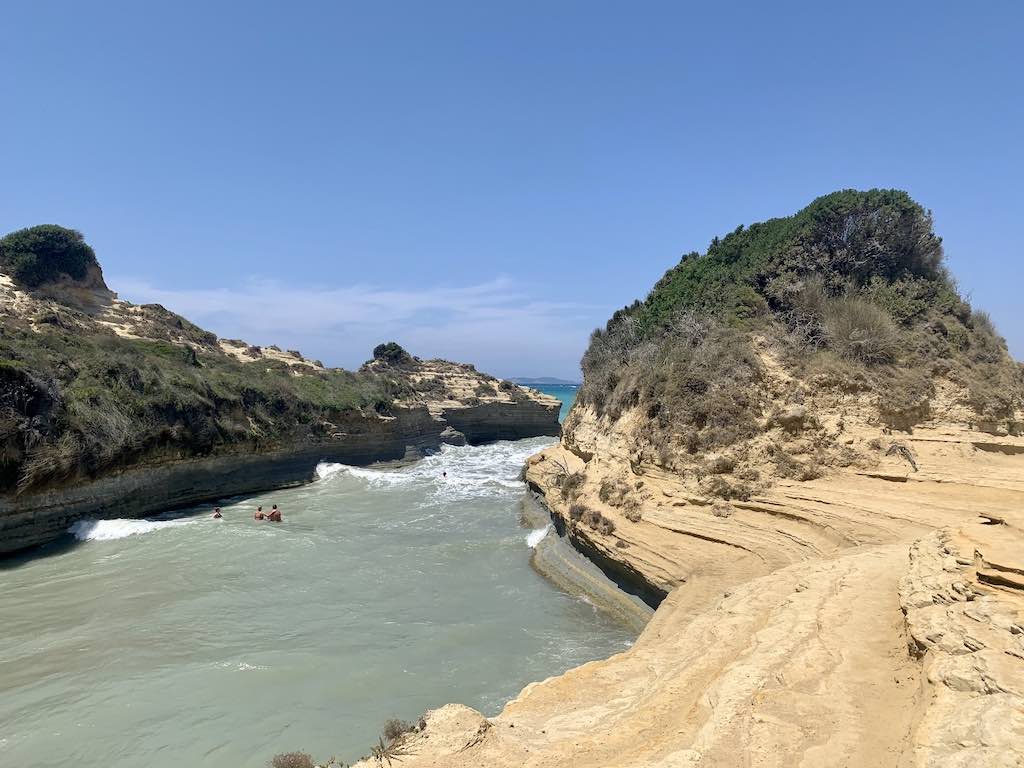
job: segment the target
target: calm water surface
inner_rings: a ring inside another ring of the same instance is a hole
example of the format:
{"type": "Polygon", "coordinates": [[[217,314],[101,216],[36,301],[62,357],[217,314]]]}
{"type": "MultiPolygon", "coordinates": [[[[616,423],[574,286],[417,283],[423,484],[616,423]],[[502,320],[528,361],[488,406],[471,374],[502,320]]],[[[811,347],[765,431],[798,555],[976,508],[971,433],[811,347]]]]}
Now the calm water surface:
{"type": "Polygon", "coordinates": [[[0,766],[72,765],[76,768],[180,768],[184,766],[264,766],[274,753],[299,749],[349,760],[367,751],[386,717],[416,718],[425,709],[458,700],[493,715],[527,683],[627,648],[633,637],[584,602],[555,590],[529,568],[528,532],[518,527],[519,471],[526,457],[551,441],[538,439],[480,447],[449,448],[414,465],[390,470],[321,466],[322,480],[302,488],[223,503],[224,520],[211,520],[208,507],[174,519],[101,521],[76,527],[77,544],[48,556],[0,565],[0,766]],[[280,525],[252,521],[255,506],[280,503],[286,520],[280,525]]]}

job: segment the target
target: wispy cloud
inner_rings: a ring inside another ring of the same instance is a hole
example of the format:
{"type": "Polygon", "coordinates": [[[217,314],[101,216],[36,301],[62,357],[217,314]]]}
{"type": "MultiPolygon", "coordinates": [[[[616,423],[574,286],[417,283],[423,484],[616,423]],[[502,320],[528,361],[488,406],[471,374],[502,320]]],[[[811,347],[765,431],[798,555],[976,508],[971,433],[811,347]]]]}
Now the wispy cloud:
{"type": "Polygon", "coordinates": [[[352,367],[367,359],[374,344],[395,338],[415,354],[425,357],[438,356],[470,362],[499,375],[549,375],[574,376],[589,332],[604,313],[597,307],[567,302],[545,302],[532,299],[523,285],[502,276],[479,284],[460,286],[436,285],[414,290],[391,290],[369,285],[323,287],[290,285],[276,281],[252,278],[237,286],[216,288],[166,289],[137,278],[112,276],[109,282],[123,298],[139,303],[159,303],[222,336],[298,349],[325,362],[352,367]]]}

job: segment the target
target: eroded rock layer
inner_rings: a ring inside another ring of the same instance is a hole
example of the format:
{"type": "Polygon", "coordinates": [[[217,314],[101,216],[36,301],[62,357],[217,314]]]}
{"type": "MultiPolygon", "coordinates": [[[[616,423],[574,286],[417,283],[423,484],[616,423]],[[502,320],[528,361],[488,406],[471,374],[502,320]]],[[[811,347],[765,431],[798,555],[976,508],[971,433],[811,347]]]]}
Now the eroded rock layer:
{"type": "Polygon", "coordinates": [[[995,437],[936,421],[900,438],[916,456],[917,473],[899,457],[884,457],[871,469],[846,469],[812,481],[782,481],[765,494],[717,508],[678,478],[619,456],[610,443],[599,447],[584,436],[611,435],[580,413],[572,436],[530,460],[527,478],[580,548],[617,572],[665,598],[632,650],[528,687],[492,720],[454,704],[428,714],[426,730],[405,737],[405,766],[824,766],[1016,766],[1024,757],[1024,439],[995,437]],[[626,474],[645,491],[636,523],[599,497],[602,481],[626,474]],[[572,518],[571,505],[586,504],[614,524],[609,533],[572,518]],[[571,502],[562,493],[565,468],[584,477],[571,502]]]}

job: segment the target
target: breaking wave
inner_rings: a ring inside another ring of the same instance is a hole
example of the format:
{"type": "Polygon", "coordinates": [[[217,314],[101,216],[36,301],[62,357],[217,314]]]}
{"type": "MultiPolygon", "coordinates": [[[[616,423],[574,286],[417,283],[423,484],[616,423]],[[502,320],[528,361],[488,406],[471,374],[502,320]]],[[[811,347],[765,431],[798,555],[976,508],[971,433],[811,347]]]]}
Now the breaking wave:
{"type": "Polygon", "coordinates": [[[359,482],[369,489],[384,489],[398,487],[421,487],[425,494],[437,500],[454,501],[509,491],[520,492],[524,487],[519,475],[527,458],[552,442],[549,437],[511,442],[504,441],[482,446],[442,446],[441,450],[409,465],[393,468],[377,468],[357,467],[336,463],[321,463],[316,468],[316,475],[320,480],[341,481],[345,479],[359,482]]]}
{"type": "Polygon", "coordinates": [[[166,528],[188,525],[194,522],[190,520],[148,520],[120,519],[98,520],[87,519],[78,521],[71,525],[68,530],[72,534],[80,541],[106,541],[120,539],[136,535],[140,535],[166,528]]]}
{"type": "Polygon", "coordinates": [[[527,545],[532,549],[536,547],[547,535],[551,527],[550,525],[537,529],[533,530],[527,535],[526,540],[527,545]]]}

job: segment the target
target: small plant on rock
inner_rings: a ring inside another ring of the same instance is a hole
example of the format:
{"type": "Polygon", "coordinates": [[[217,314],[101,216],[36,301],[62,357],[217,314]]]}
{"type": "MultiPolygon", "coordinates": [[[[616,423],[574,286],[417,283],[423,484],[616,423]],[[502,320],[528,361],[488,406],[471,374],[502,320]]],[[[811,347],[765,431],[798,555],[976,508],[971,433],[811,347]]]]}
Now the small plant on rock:
{"type": "Polygon", "coordinates": [[[576,471],[566,475],[562,481],[560,489],[563,500],[573,500],[578,496],[585,479],[584,473],[576,471]]]}
{"type": "Polygon", "coordinates": [[[582,522],[592,529],[604,535],[610,535],[615,529],[615,523],[609,519],[604,517],[600,512],[592,509],[586,509],[582,518],[582,522]]]}
{"type": "Polygon", "coordinates": [[[379,739],[377,745],[371,748],[371,757],[376,760],[378,766],[386,765],[391,766],[393,761],[400,761],[402,757],[408,756],[413,754],[395,742],[386,742],[382,735],[379,739]]]}
{"type": "Polygon", "coordinates": [[[272,759],[271,764],[272,768],[315,768],[315,763],[312,757],[307,753],[301,752],[280,753],[272,759]]]}
{"type": "Polygon", "coordinates": [[[620,479],[605,478],[602,482],[599,489],[599,497],[602,502],[614,507],[621,506],[628,491],[628,486],[620,479]]]}
{"type": "Polygon", "coordinates": [[[385,722],[383,729],[383,737],[386,742],[391,743],[398,741],[404,734],[414,731],[416,727],[415,724],[395,718],[391,718],[385,722]]]}
{"type": "Polygon", "coordinates": [[[733,509],[731,505],[723,502],[718,502],[712,505],[711,511],[714,516],[720,518],[727,518],[731,516],[733,509]]]}
{"type": "Polygon", "coordinates": [[[586,515],[589,510],[584,504],[574,503],[569,506],[569,516],[571,521],[578,522],[586,515]]]}
{"type": "Polygon", "coordinates": [[[642,514],[640,501],[635,496],[631,496],[626,499],[622,505],[622,512],[625,518],[631,522],[636,523],[640,522],[642,518],[642,514]]]}

